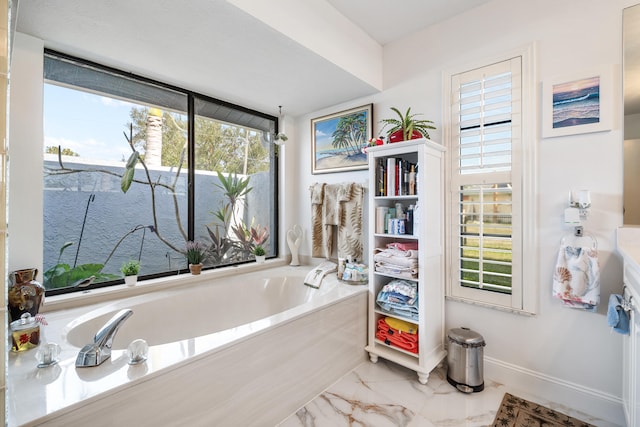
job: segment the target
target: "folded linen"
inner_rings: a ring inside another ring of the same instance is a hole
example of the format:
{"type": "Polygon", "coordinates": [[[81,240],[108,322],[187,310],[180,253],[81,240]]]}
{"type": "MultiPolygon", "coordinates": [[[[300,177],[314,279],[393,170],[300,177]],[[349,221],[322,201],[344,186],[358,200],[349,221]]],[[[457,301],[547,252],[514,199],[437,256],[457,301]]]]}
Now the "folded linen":
{"type": "Polygon", "coordinates": [[[375,265],[375,271],[386,274],[390,274],[407,278],[417,278],[418,274],[418,268],[404,267],[386,263],[376,262],[375,265]]]}
{"type": "Polygon", "coordinates": [[[384,310],[390,313],[396,314],[409,319],[418,321],[419,317],[418,306],[418,292],[416,283],[401,279],[395,279],[388,283],[381,289],[376,298],[376,303],[384,310]]]}
{"type": "Polygon", "coordinates": [[[629,317],[623,306],[623,296],[618,294],[611,294],[609,298],[607,317],[608,324],[615,332],[626,335],[629,335],[629,317]]]}
{"type": "Polygon", "coordinates": [[[393,242],[388,244],[387,245],[388,248],[394,248],[405,251],[412,250],[418,250],[418,243],[416,242],[393,242]]]}
{"type": "Polygon", "coordinates": [[[374,261],[377,262],[389,264],[396,266],[403,267],[407,267],[417,269],[418,265],[418,261],[417,256],[415,258],[407,256],[399,255],[397,251],[393,250],[393,251],[377,249],[376,248],[374,256],[374,261]]]}
{"type": "Polygon", "coordinates": [[[414,353],[418,353],[418,334],[404,333],[391,327],[384,319],[379,319],[377,327],[376,338],[384,342],[388,345],[392,345],[407,351],[414,353]]]}
{"type": "Polygon", "coordinates": [[[597,254],[597,250],[591,247],[575,247],[563,245],[559,251],[553,278],[553,284],[552,295],[562,300],[564,306],[595,312],[600,300],[600,278],[597,254]]]}

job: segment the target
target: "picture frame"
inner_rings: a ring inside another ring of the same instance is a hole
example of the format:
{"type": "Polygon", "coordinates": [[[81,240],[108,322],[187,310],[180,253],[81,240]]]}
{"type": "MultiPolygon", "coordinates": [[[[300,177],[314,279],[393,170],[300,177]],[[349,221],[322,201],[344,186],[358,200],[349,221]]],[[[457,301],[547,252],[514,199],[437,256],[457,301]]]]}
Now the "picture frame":
{"type": "Polygon", "coordinates": [[[543,86],[542,109],[542,138],[607,131],[612,129],[613,102],[612,73],[611,67],[599,67],[571,75],[557,76],[546,81],[543,86]]]}
{"type": "Polygon", "coordinates": [[[361,149],[368,144],[373,132],[373,103],[361,106],[317,118],[311,120],[311,148],[312,174],[319,174],[362,170],[368,168],[367,156],[361,149]]]}

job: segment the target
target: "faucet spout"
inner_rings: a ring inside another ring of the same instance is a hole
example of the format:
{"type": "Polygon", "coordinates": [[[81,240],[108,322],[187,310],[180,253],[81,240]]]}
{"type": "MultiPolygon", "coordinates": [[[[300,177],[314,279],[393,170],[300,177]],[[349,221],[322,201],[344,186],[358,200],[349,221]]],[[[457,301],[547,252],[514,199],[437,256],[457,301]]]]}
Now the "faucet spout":
{"type": "Polygon", "coordinates": [[[93,343],[85,345],[80,351],[76,360],[76,367],[90,367],[99,365],[111,357],[111,352],[112,344],[116,333],[125,320],[133,314],[132,309],[125,309],[120,311],[115,315],[96,333],[93,343]]]}

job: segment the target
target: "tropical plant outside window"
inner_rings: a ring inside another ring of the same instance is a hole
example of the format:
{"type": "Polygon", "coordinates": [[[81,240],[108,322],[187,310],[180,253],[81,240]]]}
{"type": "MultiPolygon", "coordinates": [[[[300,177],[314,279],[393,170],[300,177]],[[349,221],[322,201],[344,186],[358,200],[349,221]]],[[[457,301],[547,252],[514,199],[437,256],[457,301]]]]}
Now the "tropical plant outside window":
{"type": "Polygon", "coordinates": [[[277,129],[274,117],[218,101],[193,93],[47,51],[45,57],[44,113],[45,118],[44,167],[44,284],[49,294],[72,291],[87,286],[102,286],[121,283],[120,267],[125,260],[139,260],[141,279],[187,272],[186,241],[198,241],[206,247],[204,267],[209,268],[252,261],[255,245],[266,247],[268,257],[275,255],[276,193],[276,146],[270,142],[277,129]]]}

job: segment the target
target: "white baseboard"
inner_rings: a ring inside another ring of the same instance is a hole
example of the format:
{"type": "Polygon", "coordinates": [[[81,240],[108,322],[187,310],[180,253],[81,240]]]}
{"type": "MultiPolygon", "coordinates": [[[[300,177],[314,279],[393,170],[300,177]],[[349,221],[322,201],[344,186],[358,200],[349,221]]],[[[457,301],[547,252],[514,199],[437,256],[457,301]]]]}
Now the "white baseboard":
{"type": "Polygon", "coordinates": [[[496,359],[484,356],[484,374],[486,378],[502,384],[515,391],[519,391],[523,393],[520,397],[527,399],[527,396],[537,396],[545,400],[556,402],[572,409],[620,426],[626,426],[621,398],[613,395],[531,370],[496,359]]]}

